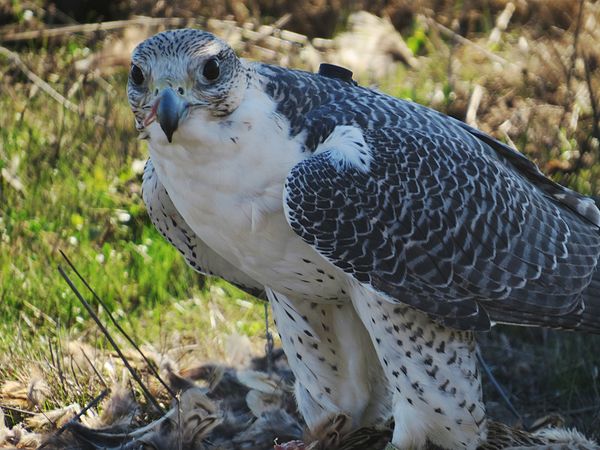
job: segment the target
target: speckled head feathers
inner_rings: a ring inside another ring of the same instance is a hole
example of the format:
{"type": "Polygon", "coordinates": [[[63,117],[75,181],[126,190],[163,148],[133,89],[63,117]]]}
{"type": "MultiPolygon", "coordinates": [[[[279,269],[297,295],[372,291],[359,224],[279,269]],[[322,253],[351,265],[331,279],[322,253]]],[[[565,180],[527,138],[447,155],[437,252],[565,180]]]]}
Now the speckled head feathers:
{"type": "Polygon", "coordinates": [[[243,84],[244,67],[230,46],[210,33],[195,29],[179,29],[162,32],[151,37],[137,46],[132,55],[131,68],[128,84],[128,99],[135,116],[138,130],[144,129],[144,121],[151,110],[154,101],[162,88],[171,87],[179,94],[189,108],[204,107],[216,115],[226,115],[234,109],[239,102],[239,89],[243,84]]]}
{"type": "Polygon", "coordinates": [[[170,30],[159,33],[145,40],[137,46],[132,55],[132,63],[154,62],[159,63],[165,58],[183,61],[209,55],[218,55],[223,58],[226,53],[233,53],[232,49],[226,43],[210,33],[201,30],[193,29],[178,29],[176,30],[170,30]]]}

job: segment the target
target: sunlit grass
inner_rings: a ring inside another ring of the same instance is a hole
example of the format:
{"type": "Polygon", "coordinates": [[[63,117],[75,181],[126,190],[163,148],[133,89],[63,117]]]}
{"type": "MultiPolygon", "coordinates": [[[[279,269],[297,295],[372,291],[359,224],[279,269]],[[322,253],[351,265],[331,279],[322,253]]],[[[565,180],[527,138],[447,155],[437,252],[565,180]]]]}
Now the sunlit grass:
{"type": "MultiPolygon", "coordinates": [[[[0,341],[0,354],[12,345],[11,338],[18,329],[22,334],[39,335],[59,325],[76,334],[90,327],[90,321],[76,298],[57,272],[57,265],[65,265],[58,251],[64,251],[100,296],[122,321],[128,324],[140,339],[151,339],[156,330],[151,318],[161,318],[164,311],[171,310],[173,302],[191,298],[209,301],[205,280],[190,269],[176,251],[158,233],[150,223],[140,196],[141,178],[140,170],[146,157],[146,144],[138,140],[124,93],[125,76],[122,72],[109,80],[111,89],[93,79],[81,82],[78,89],[73,89],[73,81],[80,77],[70,66],[83,50],[73,41],[62,48],[25,53],[26,62],[32,67],[41,67],[44,62],[51,68],[44,73],[46,79],[54,80],[53,87],[60,92],[70,93],[69,100],[81,106],[85,113],[81,115],[68,111],[29,84],[19,72],[10,70],[7,61],[2,61],[5,73],[0,104],[0,165],[17,183],[7,183],[5,176],[0,195],[0,332],[5,338],[0,341]],[[96,116],[106,119],[105,125],[94,122],[96,116]]],[[[241,322],[240,331],[255,335],[260,329],[254,324],[261,318],[233,306],[227,309],[233,323],[241,322]]],[[[250,307],[253,312],[262,311],[262,306],[250,307]]]]}

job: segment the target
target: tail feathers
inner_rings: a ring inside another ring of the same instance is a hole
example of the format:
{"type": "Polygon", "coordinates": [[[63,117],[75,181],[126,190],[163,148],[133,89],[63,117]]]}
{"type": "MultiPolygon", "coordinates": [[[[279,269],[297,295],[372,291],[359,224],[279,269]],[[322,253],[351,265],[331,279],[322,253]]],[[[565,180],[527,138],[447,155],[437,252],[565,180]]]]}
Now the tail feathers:
{"type": "Polygon", "coordinates": [[[580,321],[579,326],[575,329],[583,331],[600,334],[600,271],[597,270],[591,282],[582,295],[582,300],[584,308],[580,315],[580,321]]]}
{"type": "Polygon", "coordinates": [[[577,331],[596,334],[600,334],[600,271],[596,271],[591,282],[581,295],[580,301],[577,308],[567,314],[561,315],[552,315],[536,313],[529,311],[520,311],[510,308],[503,308],[503,305],[486,305],[485,307],[493,320],[499,323],[503,323],[528,326],[537,326],[558,329],[577,331]]]}

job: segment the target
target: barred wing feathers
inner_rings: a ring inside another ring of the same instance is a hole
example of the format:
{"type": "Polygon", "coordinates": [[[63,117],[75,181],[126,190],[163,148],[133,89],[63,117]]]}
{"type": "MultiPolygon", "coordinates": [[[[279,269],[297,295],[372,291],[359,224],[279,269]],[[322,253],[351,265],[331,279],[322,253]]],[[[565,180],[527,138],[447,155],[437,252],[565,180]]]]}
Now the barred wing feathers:
{"type": "MultiPolygon", "coordinates": [[[[582,294],[592,279],[600,251],[600,234],[593,220],[598,211],[577,195],[567,196],[571,203],[564,203],[556,196],[563,188],[544,178],[540,181],[536,167],[519,154],[493,148],[474,131],[449,118],[446,130],[441,133],[428,133],[421,128],[398,127],[362,130],[372,157],[368,172],[337,164],[331,150],[316,153],[294,167],[287,178],[284,201],[289,224],[298,235],[334,264],[390,300],[410,304],[449,326],[464,329],[486,330],[492,321],[576,328],[585,307],[582,294]]],[[[596,329],[600,328],[600,318],[596,318],[596,329]]]]}

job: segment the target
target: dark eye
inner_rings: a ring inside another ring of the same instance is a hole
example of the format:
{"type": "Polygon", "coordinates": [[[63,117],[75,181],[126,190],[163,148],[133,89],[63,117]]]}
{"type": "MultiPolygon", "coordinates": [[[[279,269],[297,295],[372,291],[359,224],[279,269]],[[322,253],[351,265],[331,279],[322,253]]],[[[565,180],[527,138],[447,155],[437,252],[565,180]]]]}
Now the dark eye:
{"type": "Polygon", "coordinates": [[[206,63],[203,70],[203,76],[208,80],[212,81],[216,80],[219,76],[220,72],[219,61],[215,58],[210,58],[206,63]]]}
{"type": "Polygon", "coordinates": [[[130,75],[133,82],[137,85],[141,85],[144,81],[144,75],[142,71],[138,66],[134,64],[131,68],[130,75]]]}

